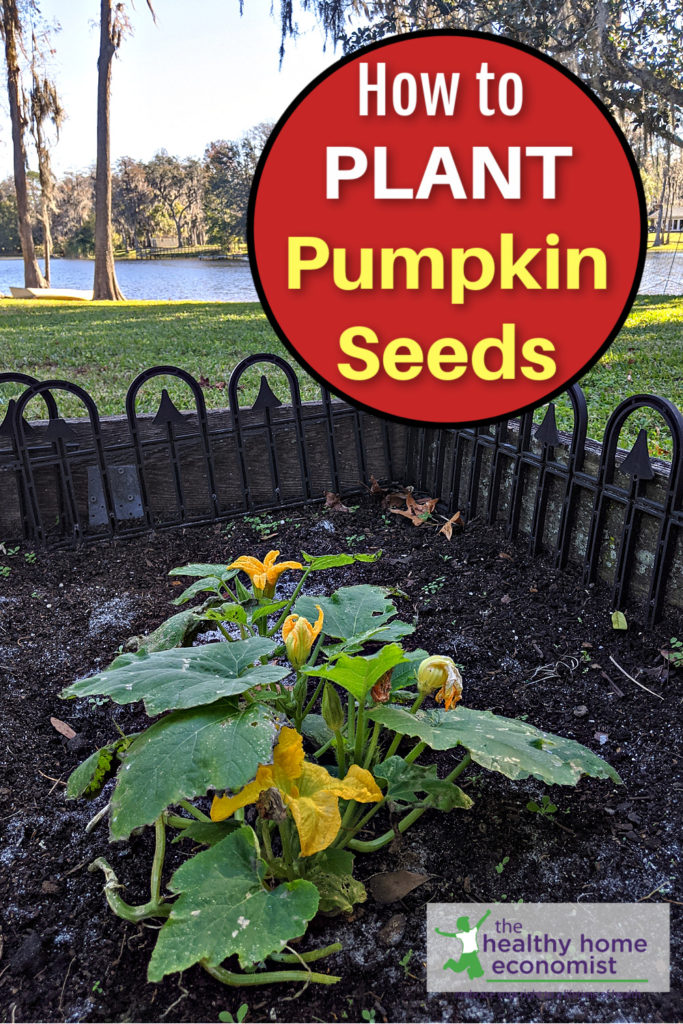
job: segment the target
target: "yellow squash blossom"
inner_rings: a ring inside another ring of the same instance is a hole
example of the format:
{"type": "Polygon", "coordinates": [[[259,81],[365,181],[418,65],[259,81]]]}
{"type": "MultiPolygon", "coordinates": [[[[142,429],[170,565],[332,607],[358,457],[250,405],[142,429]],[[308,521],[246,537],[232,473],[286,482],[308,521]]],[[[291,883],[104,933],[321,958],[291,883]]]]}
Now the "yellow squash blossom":
{"type": "Polygon", "coordinates": [[[273,597],[278,579],[285,570],[301,570],[305,567],[300,563],[293,561],[287,561],[275,564],[280,552],[276,550],[270,550],[266,555],[263,562],[252,556],[242,555],[226,568],[230,569],[234,568],[244,571],[249,577],[252,583],[255,595],[259,597],[273,597]]]}
{"type": "Polygon", "coordinates": [[[319,614],[313,626],[305,617],[295,614],[288,615],[283,623],[282,632],[288,658],[292,666],[297,669],[306,663],[314,643],[320,633],[323,622],[323,612],[320,606],[316,605],[319,614]]]}
{"type": "Polygon", "coordinates": [[[445,656],[432,656],[422,661],[419,666],[417,675],[419,692],[426,695],[434,690],[438,690],[434,698],[438,702],[443,702],[447,711],[461,699],[462,693],[462,680],[460,672],[452,659],[445,656]]]}
{"type": "Polygon", "coordinates": [[[381,801],[382,794],[370,773],[354,764],[343,780],[330,775],[324,767],[306,762],[304,758],[302,737],[295,729],[283,728],[273,752],[273,764],[259,766],[255,779],[234,796],[214,797],[211,809],[211,820],[218,821],[228,818],[238,809],[257,801],[261,792],[271,788],[279,790],[294,819],[298,830],[302,856],[309,856],[327,848],[333,842],[341,826],[341,818],[338,807],[338,798],[351,799],[363,803],[381,801]]]}

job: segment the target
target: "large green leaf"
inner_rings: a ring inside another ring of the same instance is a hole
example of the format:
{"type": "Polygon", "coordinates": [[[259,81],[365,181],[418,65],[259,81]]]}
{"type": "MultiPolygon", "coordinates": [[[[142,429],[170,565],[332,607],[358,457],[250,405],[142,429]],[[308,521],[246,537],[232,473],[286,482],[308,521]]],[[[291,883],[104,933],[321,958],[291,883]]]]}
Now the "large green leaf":
{"type": "Polygon", "coordinates": [[[130,659],[126,664],[74,683],[63,691],[62,697],[82,697],[94,695],[106,695],[120,705],[143,700],[148,714],[155,715],[171,709],[181,709],[212,703],[222,697],[235,696],[255,686],[279,681],[291,671],[288,667],[265,665],[250,666],[261,657],[271,654],[275,645],[273,641],[263,637],[253,637],[229,643],[221,641],[194,648],[181,648],[156,653],[125,656],[121,660],[130,659]]]}
{"type": "Polygon", "coordinates": [[[371,563],[376,561],[381,557],[382,551],[368,554],[357,554],[341,553],[334,555],[330,555],[314,556],[302,551],[302,557],[308,564],[306,567],[308,571],[323,571],[352,564],[353,562],[371,563]]]}
{"type": "Polygon", "coordinates": [[[151,633],[145,636],[137,638],[137,651],[120,655],[108,666],[108,670],[121,667],[130,663],[135,660],[136,655],[154,653],[190,644],[204,624],[204,617],[193,610],[185,610],[170,617],[151,633]]]}
{"type": "Polygon", "coordinates": [[[429,656],[427,651],[420,649],[405,653],[407,660],[397,665],[392,673],[391,680],[391,687],[393,693],[398,690],[414,688],[417,682],[417,673],[420,663],[429,656]]]}
{"type": "Polygon", "coordinates": [[[318,891],[311,882],[301,879],[281,884],[271,891],[262,883],[268,867],[260,857],[256,836],[251,828],[243,827],[210,849],[200,853],[180,867],[171,878],[169,889],[180,894],[159,934],[148,968],[148,979],[153,982],[161,981],[166,974],[183,971],[203,959],[217,966],[226,958],[236,954],[242,967],[247,968],[259,963],[275,952],[280,952],[289,941],[304,934],[308,923],[317,912],[319,900],[318,891]]]}
{"type": "Polygon", "coordinates": [[[193,820],[185,827],[180,829],[177,835],[172,839],[172,843],[177,843],[187,838],[206,846],[214,846],[228,835],[242,827],[243,822],[234,818],[230,818],[220,822],[193,820]]]}
{"type": "Polygon", "coordinates": [[[110,830],[112,839],[125,839],[134,828],[152,823],[163,810],[181,800],[204,795],[210,788],[237,790],[254,778],[259,764],[270,764],[278,727],[270,711],[257,704],[240,712],[232,701],[222,700],[212,705],[173,712],[155,723],[136,739],[127,751],[111,802],[110,830]]]}
{"type": "Polygon", "coordinates": [[[360,701],[364,701],[371,687],[387,672],[406,659],[405,653],[400,646],[393,644],[384,646],[377,654],[369,657],[341,655],[332,665],[314,667],[303,670],[305,674],[329,680],[340,685],[360,701]]]}
{"type": "Polygon", "coordinates": [[[621,781],[616,771],[597,755],[576,741],[545,732],[522,720],[505,718],[486,711],[473,710],[460,706],[451,712],[442,709],[420,710],[414,714],[392,705],[372,707],[366,716],[397,732],[418,738],[434,749],[443,750],[461,745],[468,750],[473,761],[488,769],[499,772],[512,779],[523,779],[532,776],[550,784],[575,785],[583,775],[621,781]]]}
{"type": "Polygon", "coordinates": [[[239,570],[235,569],[228,569],[225,563],[192,563],[185,566],[175,568],[169,571],[169,576],[208,577],[213,576],[225,582],[235,577],[239,570]]]}
{"type": "Polygon", "coordinates": [[[395,755],[373,768],[373,773],[376,778],[385,779],[388,785],[386,796],[392,802],[399,805],[426,805],[442,811],[449,811],[455,808],[469,809],[474,801],[455,784],[438,778],[436,765],[424,766],[407,762],[401,757],[395,755]],[[424,797],[417,796],[424,792],[424,797]]]}
{"type": "Polygon", "coordinates": [[[324,613],[323,632],[326,636],[344,641],[344,647],[348,650],[350,645],[359,645],[373,638],[365,634],[382,629],[382,634],[375,637],[383,642],[398,640],[414,631],[414,626],[393,619],[397,612],[393,602],[387,598],[385,588],[365,584],[341,588],[329,597],[304,595],[299,598],[293,610],[313,622],[317,615],[316,606],[320,605],[324,613]]]}

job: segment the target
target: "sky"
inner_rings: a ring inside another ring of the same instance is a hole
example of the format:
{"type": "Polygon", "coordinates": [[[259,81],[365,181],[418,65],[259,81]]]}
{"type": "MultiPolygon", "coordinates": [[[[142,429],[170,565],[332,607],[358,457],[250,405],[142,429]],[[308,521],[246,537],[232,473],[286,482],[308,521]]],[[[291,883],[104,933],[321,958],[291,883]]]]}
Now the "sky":
{"type": "MultiPolygon", "coordinates": [[[[244,0],[244,16],[240,17],[238,0],[153,0],[158,22],[152,20],[145,0],[127,2],[134,34],[125,40],[112,69],[111,141],[113,162],[125,155],[148,161],[161,147],[177,157],[200,156],[210,140],[237,138],[255,123],[276,121],[288,105],[312,79],[342,55],[328,44],[325,52],[323,34],[311,17],[300,18],[301,37],[288,41],[283,66],[279,69],[280,28],[270,11],[271,0],[244,0]]],[[[47,20],[59,22],[61,30],[54,34],[53,72],[67,116],[52,157],[55,173],[88,169],[95,161],[97,61],[99,37],[97,0],[41,0],[40,7],[47,20]]],[[[0,92],[0,180],[12,174],[12,149],[6,90],[0,92]]]]}

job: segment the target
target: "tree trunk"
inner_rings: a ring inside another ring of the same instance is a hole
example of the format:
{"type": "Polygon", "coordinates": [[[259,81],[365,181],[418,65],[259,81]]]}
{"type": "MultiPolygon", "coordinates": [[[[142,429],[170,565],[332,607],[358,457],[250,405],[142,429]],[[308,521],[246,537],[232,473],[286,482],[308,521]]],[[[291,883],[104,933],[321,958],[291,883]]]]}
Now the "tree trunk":
{"type": "Polygon", "coordinates": [[[97,131],[97,149],[95,195],[95,262],[93,298],[97,300],[120,300],[124,298],[119,288],[116,278],[113,252],[111,211],[112,188],[110,158],[110,100],[111,66],[116,49],[112,36],[112,0],[101,0],[100,29],[100,46],[98,64],[97,131]]]}
{"type": "Polygon", "coordinates": [[[17,38],[19,22],[16,0],[6,0],[3,4],[3,23],[7,72],[9,106],[12,130],[14,178],[17,206],[17,220],[24,265],[24,277],[25,287],[45,287],[45,281],[38,265],[33,239],[29,210],[26,177],[26,156],[24,144],[24,132],[26,124],[23,114],[20,96],[19,69],[17,47],[17,38]]]}
{"type": "Polygon", "coordinates": [[[51,277],[51,258],[52,240],[50,224],[50,214],[45,203],[43,203],[42,218],[44,246],[44,274],[46,285],[49,289],[51,277]]]}
{"type": "Polygon", "coordinates": [[[180,220],[174,218],[175,222],[176,229],[177,235],[177,243],[179,248],[181,248],[183,244],[181,224],[180,220]]]}

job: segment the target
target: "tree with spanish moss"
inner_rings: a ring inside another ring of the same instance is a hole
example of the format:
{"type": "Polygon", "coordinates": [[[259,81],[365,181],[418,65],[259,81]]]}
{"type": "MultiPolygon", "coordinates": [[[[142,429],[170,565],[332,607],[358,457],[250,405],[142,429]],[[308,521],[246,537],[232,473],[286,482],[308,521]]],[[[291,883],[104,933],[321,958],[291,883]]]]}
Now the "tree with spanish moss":
{"type": "Polygon", "coordinates": [[[26,169],[27,163],[25,135],[29,122],[29,114],[26,97],[22,86],[20,58],[23,48],[23,30],[22,13],[16,0],[2,0],[0,7],[0,31],[4,45],[7,79],[9,109],[12,133],[14,184],[15,188],[18,230],[24,265],[24,282],[26,287],[45,287],[45,281],[37,262],[30,211],[26,169]]]}

